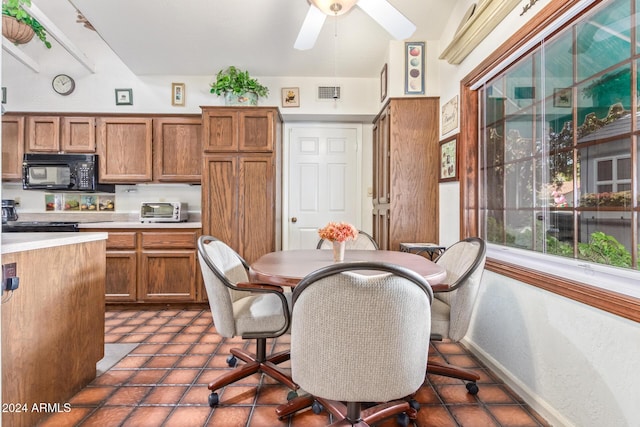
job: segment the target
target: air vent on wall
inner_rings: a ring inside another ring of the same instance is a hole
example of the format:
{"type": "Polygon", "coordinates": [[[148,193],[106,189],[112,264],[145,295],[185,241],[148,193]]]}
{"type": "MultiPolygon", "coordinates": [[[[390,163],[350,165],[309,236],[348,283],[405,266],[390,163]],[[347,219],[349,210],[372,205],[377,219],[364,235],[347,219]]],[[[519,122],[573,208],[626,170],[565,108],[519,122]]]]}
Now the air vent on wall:
{"type": "Polygon", "coordinates": [[[341,86],[319,86],[317,94],[318,100],[341,100],[341,86]]]}

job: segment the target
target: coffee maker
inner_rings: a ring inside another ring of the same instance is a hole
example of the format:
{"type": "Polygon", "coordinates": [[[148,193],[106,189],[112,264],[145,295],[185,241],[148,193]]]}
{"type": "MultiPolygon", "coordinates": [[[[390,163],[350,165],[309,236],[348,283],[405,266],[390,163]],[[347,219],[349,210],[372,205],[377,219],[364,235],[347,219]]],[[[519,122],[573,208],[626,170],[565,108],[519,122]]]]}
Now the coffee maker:
{"type": "Polygon", "coordinates": [[[2,224],[6,223],[9,221],[17,221],[18,219],[17,208],[16,210],[15,200],[9,199],[2,199],[2,224]]]}

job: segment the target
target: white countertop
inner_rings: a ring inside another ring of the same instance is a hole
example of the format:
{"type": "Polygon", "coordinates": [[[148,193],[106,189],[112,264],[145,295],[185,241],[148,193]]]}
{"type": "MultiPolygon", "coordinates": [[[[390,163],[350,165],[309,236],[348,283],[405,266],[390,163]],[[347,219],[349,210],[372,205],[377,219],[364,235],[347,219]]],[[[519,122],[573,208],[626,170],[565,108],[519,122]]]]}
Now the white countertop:
{"type": "Polygon", "coordinates": [[[132,228],[170,228],[198,229],[202,228],[202,222],[187,222],[165,223],[166,222],[158,223],[154,223],[134,221],[105,221],[103,222],[82,222],[78,224],[78,229],[95,229],[132,228]]]}
{"type": "Polygon", "coordinates": [[[105,232],[85,232],[81,233],[75,232],[35,232],[33,233],[2,233],[0,238],[1,240],[1,253],[6,254],[66,245],[90,242],[100,240],[106,240],[109,234],[105,232]]]}

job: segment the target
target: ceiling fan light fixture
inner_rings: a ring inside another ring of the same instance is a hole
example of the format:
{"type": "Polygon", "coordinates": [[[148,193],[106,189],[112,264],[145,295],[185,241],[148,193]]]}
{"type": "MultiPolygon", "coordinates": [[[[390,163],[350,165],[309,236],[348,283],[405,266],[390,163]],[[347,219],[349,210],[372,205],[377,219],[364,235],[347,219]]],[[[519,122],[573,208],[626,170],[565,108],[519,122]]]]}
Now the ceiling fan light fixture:
{"type": "Polygon", "coordinates": [[[357,0],[309,0],[311,4],[315,6],[327,15],[333,16],[340,15],[347,13],[357,2],[357,0]]]}

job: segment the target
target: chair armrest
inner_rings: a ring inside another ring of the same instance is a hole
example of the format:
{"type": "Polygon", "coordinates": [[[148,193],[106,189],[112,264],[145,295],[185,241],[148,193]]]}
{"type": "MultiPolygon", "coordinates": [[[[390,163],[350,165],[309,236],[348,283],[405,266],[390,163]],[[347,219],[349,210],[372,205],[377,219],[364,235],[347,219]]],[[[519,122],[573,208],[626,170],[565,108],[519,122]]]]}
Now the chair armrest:
{"type": "Polygon", "coordinates": [[[433,292],[447,292],[451,290],[449,284],[439,283],[441,284],[431,285],[433,292]]]}
{"type": "Polygon", "coordinates": [[[284,292],[282,287],[275,285],[260,283],[245,282],[241,282],[234,285],[238,288],[248,291],[263,291],[283,293],[284,292]]]}

